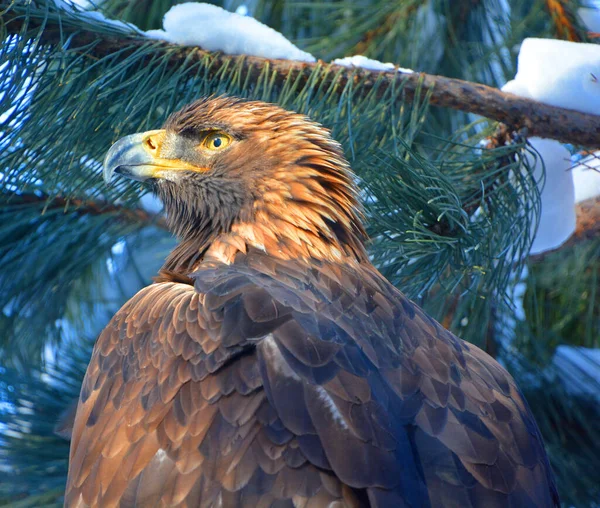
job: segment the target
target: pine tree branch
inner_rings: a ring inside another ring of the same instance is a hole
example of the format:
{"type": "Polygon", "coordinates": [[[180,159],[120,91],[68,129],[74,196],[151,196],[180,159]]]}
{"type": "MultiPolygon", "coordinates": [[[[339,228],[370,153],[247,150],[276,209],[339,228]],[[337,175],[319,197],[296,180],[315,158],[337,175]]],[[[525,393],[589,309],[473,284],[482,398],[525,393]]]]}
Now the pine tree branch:
{"type": "Polygon", "coordinates": [[[140,208],[133,208],[97,200],[84,200],[77,198],[67,198],[60,196],[51,197],[42,194],[24,193],[7,195],[7,193],[2,193],[1,200],[11,205],[38,205],[44,210],[64,209],[65,213],[71,210],[81,215],[89,215],[96,216],[106,214],[113,214],[120,220],[138,224],[142,226],[153,225],[162,229],[167,229],[166,219],[161,215],[150,213],[140,208]]]}
{"type": "Polygon", "coordinates": [[[41,43],[53,45],[60,44],[71,48],[86,47],[85,52],[99,58],[118,52],[123,58],[140,47],[155,44],[158,50],[169,51],[169,65],[178,66],[191,61],[205,61],[213,76],[225,65],[239,67],[246,76],[246,82],[250,84],[258,80],[263,69],[268,66],[273,75],[274,82],[282,83],[290,78],[300,86],[307,83],[315,71],[321,70],[320,83],[325,88],[331,85],[341,94],[349,80],[360,84],[360,94],[366,94],[375,88],[378,96],[382,96],[390,86],[403,86],[403,99],[410,102],[428,92],[430,104],[476,114],[505,124],[525,137],[537,136],[588,147],[600,147],[600,116],[553,106],[517,96],[482,84],[422,73],[405,74],[393,71],[384,73],[359,69],[347,69],[320,61],[314,64],[241,55],[233,57],[219,53],[211,53],[196,47],[183,47],[136,37],[109,35],[83,29],[70,18],[62,19],[60,24],[30,16],[29,20],[10,11],[2,18],[5,28],[9,34],[23,34],[24,28],[32,38],[38,36],[41,43]],[[35,31],[41,28],[43,22],[44,26],[42,34],[35,31]]]}
{"type": "Polygon", "coordinates": [[[579,241],[588,240],[600,236],[600,196],[586,200],[578,204],[576,209],[577,215],[577,223],[576,230],[572,237],[567,241],[567,245],[572,245],[579,241]]]}
{"type": "Polygon", "coordinates": [[[377,38],[389,32],[390,30],[399,19],[406,18],[416,11],[420,7],[416,4],[408,5],[404,10],[394,11],[387,16],[383,22],[373,29],[366,31],[360,41],[354,46],[353,51],[356,54],[365,54],[377,38]]]}
{"type": "Polygon", "coordinates": [[[555,249],[538,254],[530,257],[533,262],[540,262],[544,260],[546,256],[557,251],[570,248],[577,244],[596,238],[600,238],[600,196],[580,202],[576,206],[576,213],[577,221],[575,231],[567,241],[555,249]]]}
{"type": "MultiPolygon", "coordinates": [[[[29,193],[25,194],[14,194],[8,198],[8,203],[20,205],[40,205],[46,210],[62,208],[66,212],[71,206],[78,213],[96,216],[103,214],[115,214],[119,219],[142,225],[153,225],[162,229],[168,230],[165,218],[160,214],[150,213],[140,208],[132,208],[96,200],[83,200],[76,198],[67,199],[58,195],[54,198],[29,193]]],[[[531,256],[534,262],[542,261],[548,254],[563,249],[569,248],[581,242],[600,237],[600,197],[595,197],[579,203],[576,207],[577,224],[575,232],[565,243],[553,250],[531,256]]]]}
{"type": "Polygon", "coordinates": [[[564,0],[546,0],[546,6],[555,24],[556,34],[557,38],[563,39],[574,42],[581,42],[582,40],[573,19],[571,14],[566,6],[567,2],[564,0]]]}
{"type": "MultiPolygon", "coordinates": [[[[185,61],[202,61],[214,76],[225,65],[241,68],[247,77],[246,83],[256,82],[265,66],[269,68],[276,81],[293,80],[300,86],[306,84],[313,73],[320,70],[321,87],[333,86],[340,94],[350,80],[360,84],[360,94],[367,94],[375,87],[378,96],[382,96],[388,88],[398,82],[402,82],[404,99],[412,101],[416,95],[423,96],[425,91],[431,92],[429,99],[430,104],[476,114],[498,121],[505,125],[503,132],[518,131],[520,135],[547,137],[574,144],[593,148],[600,147],[600,116],[559,108],[516,96],[482,84],[421,73],[408,74],[392,72],[382,73],[359,69],[348,69],[320,62],[313,64],[240,55],[233,57],[217,53],[212,53],[193,47],[184,47],[130,36],[105,34],[82,29],[72,17],[62,19],[60,24],[47,21],[40,35],[39,31],[44,20],[31,16],[27,19],[10,12],[2,17],[5,29],[12,34],[27,32],[30,37],[39,36],[39,42],[51,45],[64,45],[74,51],[84,47],[86,53],[101,58],[118,52],[122,58],[143,47],[155,44],[158,51],[168,51],[170,66],[180,66],[185,61]]],[[[163,219],[143,211],[97,202],[73,200],[57,197],[49,201],[51,207],[64,207],[70,204],[92,214],[116,212],[135,222],[152,223],[160,227],[166,227],[163,219]]],[[[578,230],[564,246],[570,245],[587,238],[600,236],[600,203],[596,202],[578,208],[578,230]]],[[[29,195],[19,198],[47,202],[48,198],[29,195]]]]}
{"type": "MultiPolygon", "coordinates": [[[[76,198],[67,199],[58,195],[53,198],[43,195],[29,193],[25,194],[15,194],[8,197],[4,194],[3,199],[12,204],[21,205],[39,205],[46,210],[62,208],[66,212],[71,206],[78,213],[96,216],[103,214],[115,214],[121,220],[125,220],[132,223],[138,223],[142,226],[153,225],[164,230],[168,230],[165,218],[160,214],[153,214],[139,208],[132,208],[96,200],[84,200],[76,198]]],[[[529,258],[534,262],[542,262],[547,255],[562,249],[567,249],[577,244],[600,236],[600,197],[595,197],[579,203],[576,207],[577,224],[575,232],[565,243],[553,250],[534,255],[529,258]]]]}

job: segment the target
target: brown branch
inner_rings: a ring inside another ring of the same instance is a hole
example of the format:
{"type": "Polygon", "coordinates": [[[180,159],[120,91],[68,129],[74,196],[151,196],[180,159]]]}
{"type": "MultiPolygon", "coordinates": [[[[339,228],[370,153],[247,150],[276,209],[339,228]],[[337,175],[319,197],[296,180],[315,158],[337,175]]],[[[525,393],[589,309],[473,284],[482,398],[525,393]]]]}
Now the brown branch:
{"type": "MultiPolygon", "coordinates": [[[[160,214],[150,213],[140,208],[132,208],[96,200],[84,200],[77,198],[68,199],[60,196],[50,198],[44,195],[40,196],[30,193],[24,194],[13,194],[9,196],[3,195],[0,200],[11,204],[22,205],[38,205],[44,210],[62,209],[67,213],[71,207],[78,213],[96,216],[104,214],[115,214],[119,219],[134,223],[138,223],[142,226],[153,225],[162,229],[168,230],[165,218],[160,214]]],[[[531,256],[530,259],[534,262],[542,262],[547,255],[562,249],[569,248],[577,244],[600,236],[600,196],[579,203],[576,207],[577,224],[574,234],[564,243],[555,249],[531,256]]]]}
{"type": "MultiPolygon", "coordinates": [[[[537,136],[555,139],[567,143],[595,148],[600,147],[600,116],[589,114],[552,106],[506,93],[486,85],[422,73],[406,74],[394,72],[381,73],[362,69],[342,69],[338,66],[319,62],[315,64],[283,60],[272,60],[244,55],[232,57],[218,53],[212,53],[196,48],[190,48],[152,41],[140,37],[114,36],[83,30],[72,17],[65,17],[59,26],[47,24],[39,39],[43,43],[52,45],[61,44],[70,37],[69,46],[73,52],[94,42],[93,55],[100,58],[119,51],[123,57],[145,45],[156,44],[161,48],[169,50],[169,65],[181,66],[184,61],[199,61],[207,58],[210,71],[213,75],[226,63],[240,65],[247,75],[249,83],[257,81],[266,64],[275,75],[278,81],[282,82],[290,77],[302,85],[307,84],[310,75],[319,66],[322,70],[321,82],[327,86],[337,80],[335,89],[341,92],[349,81],[361,82],[361,93],[365,94],[372,90],[379,79],[384,78],[375,91],[381,96],[396,81],[403,81],[404,99],[412,101],[417,92],[431,91],[430,104],[476,114],[495,120],[510,127],[502,129],[507,133],[517,131],[524,136],[537,136]]],[[[167,227],[163,219],[152,215],[140,209],[136,210],[109,204],[61,198],[52,198],[50,207],[66,207],[70,204],[94,214],[116,212],[135,222],[153,223],[160,227],[167,227]]],[[[580,241],[600,235],[600,203],[599,198],[579,204],[577,212],[577,231],[561,248],[570,246],[580,241]]],[[[16,16],[14,12],[12,17],[4,15],[2,20],[8,33],[17,34],[27,30],[30,37],[38,35],[42,19],[30,18],[26,27],[25,18],[16,16]]],[[[33,196],[20,198],[24,202],[28,199],[47,200],[33,196]]],[[[531,257],[538,260],[546,254],[531,257]]]]}
{"type": "Polygon", "coordinates": [[[124,206],[96,200],[85,200],[77,198],[67,198],[60,196],[50,197],[46,195],[39,195],[31,193],[15,194],[8,195],[4,192],[0,198],[1,201],[10,205],[37,205],[43,209],[42,213],[47,210],[63,209],[65,213],[72,212],[96,216],[108,214],[114,214],[119,220],[134,223],[138,223],[143,226],[148,225],[154,225],[162,229],[167,229],[166,221],[162,215],[150,213],[140,208],[132,208],[124,206]]]}
{"type": "Polygon", "coordinates": [[[570,246],[578,242],[591,239],[600,236],[600,196],[589,199],[577,204],[576,210],[577,212],[577,222],[576,231],[566,243],[565,245],[570,246]]]}
{"type": "MultiPolygon", "coordinates": [[[[60,25],[47,23],[39,40],[47,44],[64,44],[68,38],[71,51],[87,46],[86,50],[99,58],[120,51],[123,57],[144,45],[155,44],[161,48],[169,50],[169,65],[180,66],[185,62],[207,60],[210,74],[215,75],[225,63],[230,64],[230,68],[238,66],[247,74],[247,83],[257,83],[263,68],[268,65],[277,82],[281,83],[290,78],[302,86],[307,84],[312,73],[319,67],[322,71],[320,82],[324,89],[334,83],[334,89],[341,93],[349,80],[360,84],[360,93],[367,94],[375,87],[378,96],[382,96],[392,84],[403,82],[403,100],[413,101],[416,95],[431,92],[430,103],[435,106],[449,108],[479,115],[503,123],[524,136],[538,136],[589,147],[600,147],[600,116],[553,106],[510,94],[482,84],[422,73],[405,74],[394,71],[383,73],[361,69],[348,69],[322,62],[313,64],[286,60],[275,60],[243,55],[234,57],[217,53],[212,53],[196,48],[183,47],[149,40],[142,37],[112,36],[82,29],[72,16],[63,18],[60,25]],[[90,43],[94,43],[93,50],[88,49],[90,43]]],[[[5,29],[11,34],[22,33],[26,29],[30,37],[38,36],[42,19],[30,18],[25,28],[26,19],[13,13],[3,17],[5,29]]]]}
{"type": "Polygon", "coordinates": [[[580,202],[576,206],[576,215],[577,219],[575,231],[569,239],[561,245],[555,249],[531,256],[530,259],[534,262],[541,262],[549,255],[560,250],[567,249],[585,241],[600,237],[600,196],[580,202]]]}
{"type": "MultiPolygon", "coordinates": [[[[561,249],[570,247],[581,242],[600,236],[600,195],[599,197],[586,200],[576,205],[576,229],[569,239],[555,249],[530,256],[531,261],[538,262],[544,259],[546,255],[561,249]]],[[[487,148],[492,149],[507,145],[515,141],[513,135],[503,124],[499,124],[494,134],[487,139],[488,143],[487,148]]],[[[591,155],[596,152],[584,150],[578,153],[583,156],[591,155]]],[[[510,160],[504,160],[503,165],[509,166],[510,160]]],[[[585,164],[583,161],[579,164],[585,164]]]]}

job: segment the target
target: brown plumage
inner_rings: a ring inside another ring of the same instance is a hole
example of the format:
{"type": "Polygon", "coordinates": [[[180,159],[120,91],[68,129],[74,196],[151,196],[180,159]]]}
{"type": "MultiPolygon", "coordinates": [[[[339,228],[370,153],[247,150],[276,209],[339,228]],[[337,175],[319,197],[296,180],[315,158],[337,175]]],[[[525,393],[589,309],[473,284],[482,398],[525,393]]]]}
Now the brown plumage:
{"type": "Polygon", "coordinates": [[[181,239],[155,283],[142,290],[123,306],[99,337],[82,387],[72,439],[66,506],[107,506],[390,507],[546,507],[558,505],[558,498],[539,432],[523,397],[508,373],[483,351],[453,336],[406,298],[376,271],[366,256],[360,209],[351,173],[340,148],[325,129],[302,116],[268,104],[213,97],[196,102],[170,117],[163,130],[128,137],[111,147],[104,166],[108,179],[114,171],[149,183],[164,201],[169,223],[181,239]]]}

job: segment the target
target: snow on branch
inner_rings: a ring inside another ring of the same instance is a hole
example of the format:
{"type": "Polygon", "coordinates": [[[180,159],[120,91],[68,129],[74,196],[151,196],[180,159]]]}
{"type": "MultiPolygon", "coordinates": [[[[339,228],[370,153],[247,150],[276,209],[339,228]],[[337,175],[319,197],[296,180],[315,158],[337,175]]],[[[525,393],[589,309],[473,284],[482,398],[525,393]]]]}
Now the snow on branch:
{"type": "MultiPolygon", "coordinates": [[[[155,41],[169,51],[168,63],[173,66],[181,66],[184,62],[209,60],[210,73],[217,74],[222,66],[232,64],[246,74],[248,84],[258,80],[264,67],[268,65],[277,83],[292,79],[300,86],[307,84],[315,72],[321,72],[319,79],[322,86],[326,88],[330,85],[340,94],[348,82],[360,83],[359,93],[366,94],[375,88],[378,96],[382,96],[390,86],[402,86],[402,99],[409,102],[430,92],[429,104],[476,114],[505,124],[525,137],[537,136],[554,139],[562,142],[596,148],[600,147],[600,116],[546,104],[498,90],[482,84],[416,72],[398,72],[398,67],[388,71],[346,67],[319,61],[313,63],[243,55],[233,56],[208,51],[195,47],[186,47],[155,41]]],[[[148,38],[134,35],[117,36],[90,30],[84,30],[74,22],[55,23],[39,18],[19,16],[13,11],[9,12],[14,16],[4,15],[5,28],[10,34],[22,33],[24,28],[40,36],[40,42],[48,44],[64,44],[66,40],[71,48],[87,46],[86,52],[101,57],[119,52],[123,59],[137,49],[148,44],[148,38]],[[36,33],[43,26],[43,33],[36,33]]]]}
{"type": "Polygon", "coordinates": [[[189,2],[173,6],[165,15],[163,22],[164,30],[151,30],[146,32],[146,36],[185,46],[197,46],[209,51],[221,51],[227,54],[249,54],[266,58],[285,59],[308,62],[315,62],[315,58],[310,54],[299,49],[280,33],[251,17],[229,12],[222,8],[211,4],[189,2]]]}
{"type": "MultiPolygon", "coordinates": [[[[547,104],[587,113],[600,113],[600,45],[577,43],[552,39],[526,38],[521,45],[518,58],[518,69],[515,78],[501,88],[506,91],[547,104]]],[[[582,200],[579,196],[594,197],[600,194],[593,184],[594,176],[599,176],[596,172],[573,170],[570,151],[558,141],[530,136],[530,145],[540,154],[535,164],[534,174],[540,179],[545,167],[545,181],[541,189],[541,216],[531,249],[532,255],[555,249],[567,241],[575,233],[577,224],[575,203],[582,200]]],[[[583,217],[580,210],[580,222],[583,217]]],[[[590,223],[586,221],[586,230],[590,223]]]]}
{"type": "Polygon", "coordinates": [[[503,86],[501,90],[545,103],[586,113],[600,112],[600,44],[578,43],[551,39],[527,38],[521,44],[518,59],[518,69],[515,78],[503,86]]]}
{"type": "Polygon", "coordinates": [[[577,244],[596,238],[600,237],[600,197],[595,197],[576,204],[575,210],[576,212],[576,227],[574,232],[566,242],[562,243],[559,247],[532,255],[530,258],[533,262],[541,262],[550,254],[559,250],[572,247],[577,244]]]}
{"type": "Polygon", "coordinates": [[[361,55],[356,55],[349,57],[345,57],[340,59],[336,59],[331,63],[351,68],[360,68],[375,71],[397,71],[403,73],[413,73],[413,70],[404,68],[398,67],[392,63],[385,63],[365,57],[361,55]]]}
{"type": "Polygon", "coordinates": [[[522,43],[517,76],[500,91],[481,84],[415,72],[358,55],[325,63],[296,47],[282,35],[252,18],[233,13],[210,4],[188,3],[176,5],[165,16],[162,30],[143,32],[130,25],[107,19],[99,13],[65,8],[64,1],[58,0],[62,14],[58,21],[39,17],[4,16],[7,33],[21,33],[25,30],[45,43],[60,45],[67,43],[71,50],[81,47],[98,57],[119,54],[119,58],[125,58],[140,47],[156,44],[152,51],[164,51],[168,64],[175,67],[195,60],[207,67],[209,76],[218,74],[222,67],[232,65],[246,75],[246,83],[250,84],[259,80],[264,70],[268,68],[276,83],[292,79],[300,87],[315,82],[340,94],[348,83],[355,83],[355,93],[365,95],[373,91],[382,97],[391,86],[401,89],[398,99],[410,101],[428,94],[430,104],[476,114],[501,122],[506,133],[515,132],[530,139],[540,156],[535,168],[540,177],[545,165],[546,183],[542,191],[542,213],[531,255],[555,249],[577,232],[568,243],[600,234],[597,199],[579,207],[576,214],[574,205],[578,189],[589,185],[574,185],[568,151],[558,141],[600,149],[600,116],[594,115],[600,109],[600,88],[597,71],[600,66],[600,46],[541,39],[527,39],[522,43]],[[82,26],[79,18],[92,23],[82,26]]]}

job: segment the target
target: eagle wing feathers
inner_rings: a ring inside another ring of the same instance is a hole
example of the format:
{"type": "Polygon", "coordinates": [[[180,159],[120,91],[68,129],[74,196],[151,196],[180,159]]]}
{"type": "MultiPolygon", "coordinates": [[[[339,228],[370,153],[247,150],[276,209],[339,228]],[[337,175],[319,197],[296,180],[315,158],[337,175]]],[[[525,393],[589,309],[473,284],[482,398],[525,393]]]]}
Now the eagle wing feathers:
{"type": "Polygon", "coordinates": [[[322,261],[309,268],[291,260],[277,259],[257,251],[239,254],[231,265],[205,263],[193,276],[194,285],[163,281],[140,291],[116,315],[98,339],[83,386],[73,434],[70,470],[65,504],[69,506],[399,506],[554,506],[557,496],[539,433],[526,403],[508,373],[477,348],[458,339],[416,307],[368,265],[344,266],[322,261]]]}

